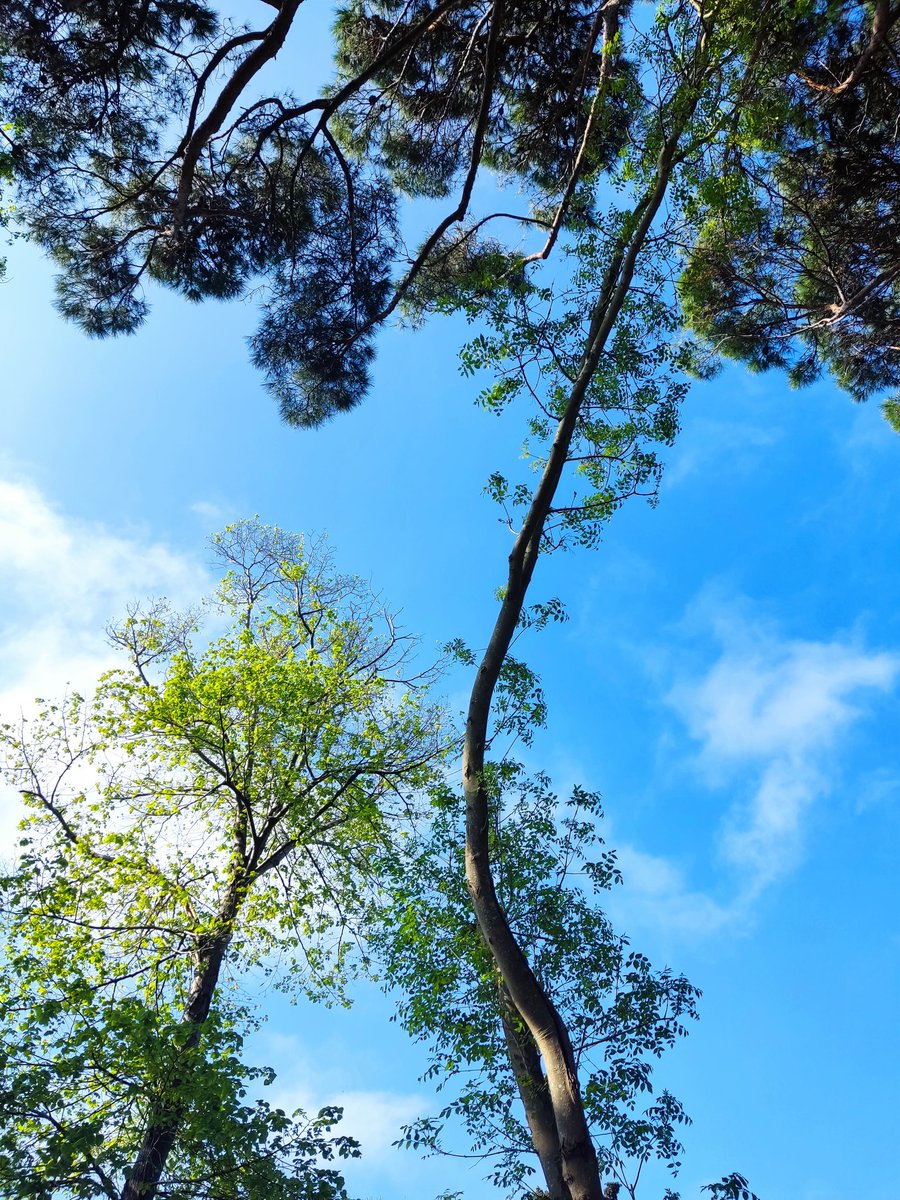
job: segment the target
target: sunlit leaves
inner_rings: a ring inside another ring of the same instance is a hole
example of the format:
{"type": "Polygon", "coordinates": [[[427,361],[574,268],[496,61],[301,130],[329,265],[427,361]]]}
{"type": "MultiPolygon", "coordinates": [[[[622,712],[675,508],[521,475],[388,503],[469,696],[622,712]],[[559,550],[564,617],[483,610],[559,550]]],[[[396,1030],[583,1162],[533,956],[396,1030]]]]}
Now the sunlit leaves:
{"type": "Polygon", "coordinates": [[[891,398],[882,403],[882,411],[885,418],[891,427],[895,432],[900,433],[900,401],[896,398],[891,398]]]}
{"type": "MultiPolygon", "coordinates": [[[[661,470],[657,447],[671,444],[678,431],[680,405],[687,390],[692,348],[677,337],[678,316],[673,304],[668,265],[650,247],[642,260],[642,274],[625,302],[606,347],[590,377],[569,454],[571,466],[561,498],[552,509],[545,530],[545,547],[597,541],[607,521],[626,498],[638,494],[655,501],[661,470]]],[[[616,250],[616,237],[589,229],[567,247],[571,274],[555,288],[531,286],[498,287],[466,308],[470,318],[481,326],[460,353],[461,369],[466,377],[487,373],[493,376],[477,397],[481,407],[498,415],[508,409],[523,414],[529,431],[520,456],[528,472],[516,480],[497,470],[490,475],[485,492],[502,507],[505,521],[515,533],[531,501],[536,481],[580,370],[597,285],[616,250]]]]}
{"type": "Polygon", "coordinates": [[[894,234],[900,162],[896,117],[900,82],[897,66],[898,27],[893,19],[878,33],[880,7],[850,2],[833,5],[778,6],[755,34],[760,64],[757,83],[735,114],[715,175],[702,180],[691,203],[705,211],[680,284],[687,323],[718,353],[741,359],[756,370],[785,369],[795,386],[809,385],[826,371],[857,401],[897,386],[900,303],[894,234]]]}
{"type": "Polygon", "coordinates": [[[415,791],[429,779],[445,745],[440,716],[404,676],[409,644],[361,581],[334,573],[324,547],[305,549],[302,540],[246,521],[225,531],[215,546],[228,571],[211,620],[226,631],[204,646],[197,615],[178,616],[159,603],[134,611],[112,634],[131,662],[105,676],[89,700],[73,694],[2,732],[6,779],[23,792],[27,805],[19,862],[2,882],[3,938],[0,978],[4,1102],[0,1102],[0,1180],[8,1196],[116,1196],[149,1127],[170,1130],[174,1141],[165,1166],[165,1194],[181,1200],[203,1196],[241,1200],[326,1200],[343,1195],[343,1182],[320,1160],[354,1153],[355,1143],[330,1133],[336,1114],[294,1120],[247,1096],[273,1077],[244,1063],[241,1043],[254,1018],[232,986],[256,972],[317,999],[341,1002],[347,977],[356,967],[364,898],[377,885],[380,862],[415,808],[415,791]]]}
{"type": "MultiPolygon", "coordinates": [[[[614,854],[605,847],[596,827],[602,816],[597,796],[576,787],[568,803],[559,801],[545,776],[529,778],[518,764],[494,764],[487,769],[494,804],[491,843],[497,889],[510,923],[544,988],[565,1020],[585,1072],[585,1099],[602,1161],[610,1170],[627,1160],[656,1156],[674,1165],[681,1154],[675,1128],[686,1119],[678,1103],[665,1091],[653,1100],[649,1095],[652,1060],[684,1034],[686,1022],[695,1015],[696,990],[684,978],[653,970],[647,958],[630,950],[626,939],[616,934],[599,904],[599,895],[620,880],[614,854]]],[[[451,792],[435,792],[431,821],[407,840],[402,854],[389,867],[394,908],[392,919],[379,926],[375,944],[405,1028],[430,1048],[428,1076],[451,1096],[441,1112],[407,1128],[402,1144],[425,1150],[453,1149],[461,1132],[474,1152],[486,1154],[492,1177],[503,1188],[519,1187],[530,1175],[530,1139],[519,1114],[517,1090],[502,1032],[502,983],[472,916],[464,880],[458,801],[451,792]]]]}

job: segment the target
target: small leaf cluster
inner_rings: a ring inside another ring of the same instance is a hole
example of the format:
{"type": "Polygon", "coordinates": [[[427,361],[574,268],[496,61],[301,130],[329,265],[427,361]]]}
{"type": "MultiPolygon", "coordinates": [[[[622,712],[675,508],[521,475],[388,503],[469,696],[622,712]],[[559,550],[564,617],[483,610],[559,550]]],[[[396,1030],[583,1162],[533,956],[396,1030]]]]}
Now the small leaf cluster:
{"type": "MultiPolygon", "coordinates": [[[[633,288],[587,384],[569,454],[571,493],[559,496],[547,518],[544,549],[574,544],[595,545],[610,518],[627,498],[640,494],[655,504],[662,469],[658,448],[672,443],[678,431],[680,406],[687,392],[692,346],[677,338],[678,316],[666,265],[651,251],[644,256],[640,285],[633,288]]],[[[478,403],[487,411],[498,415],[513,407],[524,413],[529,434],[522,447],[520,479],[496,470],[490,475],[485,491],[502,508],[504,521],[515,533],[532,500],[536,473],[543,469],[547,452],[583,366],[583,354],[595,304],[597,284],[615,252],[622,214],[610,209],[604,230],[586,229],[566,249],[571,270],[568,282],[560,287],[516,286],[496,289],[469,308],[469,316],[481,326],[460,353],[461,371],[467,377],[489,372],[493,379],[479,392],[478,403]]]]}
{"type": "Polygon", "coordinates": [[[705,1186],[702,1190],[710,1193],[712,1200],[759,1200],[755,1193],[751,1192],[747,1179],[735,1172],[730,1175],[723,1177],[721,1181],[705,1186]]]}

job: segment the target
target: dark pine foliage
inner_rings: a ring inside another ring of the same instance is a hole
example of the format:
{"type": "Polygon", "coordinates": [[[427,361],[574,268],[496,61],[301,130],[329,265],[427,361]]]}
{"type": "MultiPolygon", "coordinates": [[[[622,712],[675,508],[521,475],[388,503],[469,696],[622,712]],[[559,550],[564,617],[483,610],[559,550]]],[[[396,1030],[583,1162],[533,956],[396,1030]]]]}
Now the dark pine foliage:
{"type": "MultiPolygon", "coordinates": [[[[15,205],[15,224],[58,261],[60,310],[94,336],[130,332],[147,316],[144,283],[150,278],[195,300],[238,297],[253,289],[262,310],[251,352],[289,422],[308,426],[359,402],[367,389],[376,329],[402,303],[416,311],[518,276],[523,251],[500,243],[486,213],[470,211],[476,175],[485,167],[516,183],[527,201],[517,214],[548,252],[560,231],[592,221],[593,185],[661,97],[642,93],[647,64],[640,63],[641,13],[629,24],[630,0],[347,0],[335,24],[336,73],[327,89],[299,97],[265,91],[264,67],[303,38],[301,0],[259,6],[269,24],[238,28],[201,0],[6,0],[0,7],[0,172],[15,205]],[[404,245],[398,212],[403,196],[428,196],[446,209],[417,247],[404,245]]],[[[708,343],[759,368],[785,366],[800,383],[829,368],[856,398],[897,385],[900,336],[900,7],[885,0],[778,0],[761,8],[732,1],[709,10],[757,44],[736,46],[755,82],[739,114],[721,185],[691,197],[698,236],[680,283],[687,321],[708,343]]],[[[665,20],[681,20],[675,3],[665,20]]]]}
{"type": "MultiPolygon", "coordinates": [[[[314,424],[358,402],[366,390],[375,331],[433,260],[446,256],[447,238],[466,218],[475,173],[482,163],[520,179],[545,211],[567,213],[577,180],[609,158],[625,131],[622,87],[603,88],[612,57],[601,50],[614,34],[613,18],[595,1],[498,0],[473,5],[462,0],[350,3],[336,24],[337,72],[330,89],[303,97],[268,94],[259,73],[287,43],[302,38],[300,0],[283,0],[269,9],[269,25],[236,28],[200,0],[10,0],[0,7],[0,113],[3,117],[4,163],[11,164],[19,226],[59,263],[58,302],[62,312],[96,337],[131,332],[147,315],[144,281],[152,279],[193,299],[236,297],[259,288],[262,314],[251,352],[290,423],[314,424]],[[407,250],[400,236],[396,211],[400,194],[452,197],[447,215],[417,250],[407,250]],[[600,82],[604,101],[590,105],[600,82]]],[[[468,260],[479,257],[477,233],[466,234],[468,260]]]]}
{"type": "Polygon", "coordinates": [[[731,199],[706,226],[682,278],[682,294],[691,325],[720,352],[745,360],[755,369],[787,368],[796,384],[811,382],[826,368],[856,400],[898,386],[900,370],[900,7],[879,3],[819,4],[803,19],[774,31],[767,48],[773,69],[767,122],[755,131],[756,153],[734,154],[731,199]]]}

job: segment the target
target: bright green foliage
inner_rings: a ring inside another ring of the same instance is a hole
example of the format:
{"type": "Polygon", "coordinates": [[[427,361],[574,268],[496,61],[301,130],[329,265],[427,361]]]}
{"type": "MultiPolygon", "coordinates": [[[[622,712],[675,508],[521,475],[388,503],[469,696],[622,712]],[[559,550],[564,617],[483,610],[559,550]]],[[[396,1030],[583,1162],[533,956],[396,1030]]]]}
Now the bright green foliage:
{"type": "MultiPolygon", "coordinates": [[[[678,313],[672,302],[669,270],[651,251],[643,261],[640,282],[625,303],[607,349],[590,379],[569,456],[571,486],[550,513],[545,529],[545,549],[571,544],[594,545],[608,520],[627,498],[638,495],[655,504],[661,471],[658,448],[672,443],[678,431],[680,406],[689,386],[688,372],[693,366],[693,345],[677,339],[678,313]]],[[[580,367],[598,279],[616,248],[622,214],[611,210],[602,230],[585,230],[567,247],[566,258],[571,270],[568,281],[552,288],[522,282],[494,288],[465,306],[468,315],[482,327],[461,352],[461,370],[466,377],[490,373],[493,377],[477,398],[486,411],[498,414],[513,406],[522,412],[528,428],[517,480],[497,471],[490,476],[485,492],[503,508],[505,521],[514,529],[531,499],[536,473],[544,468],[547,451],[580,367]]]]}
{"type": "Polygon", "coordinates": [[[5,1198],[118,1197],[146,1117],[178,1072],[185,1114],[176,1148],[167,1165],[162,1194],[177,1200],[337,1200],[345,1194],[340,1172],[321,1163],[358,1154],[353,1138],[331,1135],[341,1110],[325,1109],[312,1119],[299,1112],[290,1117],[261,1100],[248,1104],[244,1093],[267,1082],[270,1074],[247,1066],[240,1058],[241,1038],[233,1024],[247,1019],[237,1006],[226,1002],[229,1029],[216,1017],[205,1026],[202,1053],[178,1053],[184,1027],[159,995],[149,1004],[131,994],[116,1000],[112,982],[104,989],[78,975],[75,965],[51,978],[14,955],[19,993],[4,992],[3,1066],[0,1072],[0,1187],[5,1198]],[[36,1005],[27,987],[41,987],[49,998],[36,1005]]]}
{"type": "Polygon", "coordinates": [[[543,524],[542,549],[597,542],[608,520],[628,497],[640,495],[655,503],[661,474],[660,448],[672,444],[678,432],[680,407],[692,378],[715,373],[715,357],[684,333],[684,316],[676,288],[686,247],[701,234],[711,204],[730,208],[735,198],[722,182],[722,164],[729,151],[728,127],[743,110],[746,79],[744,52],[755,27],[734,5],[723,7],[701,32],[695,9],[675,3],[661,8],[656,22],[645,29],[628,27],[628,50],[641,64],[641,95],[631,81],[628,137],[615,159],[580,183],[551,284],[534,263],[516,265],[497,243],[461,234],[424,270],[406,300],[414,315],[420,293],[424,307],[463,312],[478,330],[460,354],[463,375],[491,377],[477,399],[488,412],[519,411],[527,432],[516,478],[506,469],[492,473],[485,491],[500,505],[513,532],[521,528],[563,417],[577,392],[578,417],[568,445],[566,478],[543,524]],[[600,353],[587,365],[588,352],[608,316],[600,353]],[[640,225],[661,192],[666,198],[643,233],[640,225]],[[664,172],[659,165],[664,145],[669,156],[664,172]],[[633,247],[627,280],[621,273],[633,247]]]}
{"type": "Polygon", "coordinates": [[[895,432],[900,433],[900,401],[896,398],[891,398],[882,403],[882,409],[883,415],[895,432]]]}
{"type": "Polygon", "coordinates": [[[337,1114],[294,1119],[243,1098],[253,1081],[272,1077],[241,1062],[241,1043],[252,1017],[233,988],[251,969],[325,1002],[341,999],[375,862],[380,862],[442,749],[441,720],[401,678],[408,645],[359,580],[335,575],[321,546],[306,552],[302,540],[245,522],[217,538],[216,550],[229,569],[209,618],[227,631],[203,648],[195,619],[172,616],[162,604],[133,614],[112,635],[132,662],[104,677],[90,701],[72,695],[3,733],[7,778],[24,793],[27,805],[19,863],[3,882],[4,948],[0,970],[3,1082],[0,1110],[0,1192],[9,1197],[117,1196],[141,1146],[163,1131],[172,1144],[160,1183],[172,1197],[322,1198],[342,1195],[341,1178],[317,1165],[320,1158],[354,1152],[354,1142],[328,1135],[337,1114]]]}
{"type": "MultiPolygon", "coordinates": [[[[665,1091],[652,1098],[651,1062],[685,1032],[685,1021],[694,1017],[697,992],[684,977],[656,971],[614,931],[597,898],[621,879],[613,856],[596,832],[602,816],[598,797],[577,787],[568,803],[561,805],[545,775],[529,778],[518,764],[506,763],[490,767],[494,809],[491,837],[497,889],[516,935],[534,970],[567,1025],[583,1071],[585,1100],[604,1175],[630,1180],[641,1163],[653,1155],[677,1169],[681,1150],[675,1128],[687,1119],[677,1101],[665,1091]]],[[[405,1130],[404,1144],[434,1152],[451,1148],[460,1127],[475,1152],[484,1155],[497,1186],[519,1190],[532,1172],[533,1148],[522,1118],[516,1079],[510,1070],[503,1028],[504,988],[474,921],[464,881],[459,799],[441,791],[433,796],[432,822],[407,838],[402,853],[390,863],[394,909],[392,920],[375,920],[374,946],[382,958],[387,985],[398,994],[398,1017],[412,1036],[429,1044],[431,1062],[426,1075],[453,1094],[439,1116],[422,1119],[405,1130]]]]}

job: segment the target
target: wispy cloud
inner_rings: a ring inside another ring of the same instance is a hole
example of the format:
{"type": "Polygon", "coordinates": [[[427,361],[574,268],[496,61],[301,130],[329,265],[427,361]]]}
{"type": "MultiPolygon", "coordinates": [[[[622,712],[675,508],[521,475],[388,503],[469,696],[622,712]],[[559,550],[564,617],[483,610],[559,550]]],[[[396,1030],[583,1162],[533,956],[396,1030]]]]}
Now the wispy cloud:
{"type": "Polygon", "coordinates": [[[693,737],[701,742],[703,755],[714,764],[775,757],[796,759],[834,744],[849,724],[863,714],[856,698],[863,689],[890,689],[900,670],[900,655],[868,650],[857,644],[840,640],[828,642],[782,640],[763,630],[741,624],[724,631],[725,644],[716,662],[701,678],[676,684],[668,698],[685,720],[693,737]]]}
{"type": "MultiPolygon", "coordinates": [[[[867,647],[859,638],[841,635],[825,640],[786,639],[776,627],[757,618],[745,602],[706,595],[695,605],[686,624],[714,646],[702,666],[679,667],[665,697],[689,741],[669,736],[669,755],[680,743],[680,771],[704,789],[727,798],[722,815],[710,830],[704,856],[717,877],[713,896],[691,881],[691,865],[621,843],[617,852],[627,887],[616,912],[629,923],[690,937],[711,935],[749,923],[760,895],[795,869],[802,860],[809,821],[814,807],[830,795],[844,766],[850,729],[875,711],[878,698],[891,691],[900,679],[900,653],[867,647]]],[[[897,781],[892,772],[874,771],[860,780],[868,804],[896,791],[897,781]]]]}
{"type": "Polygon", "coordinates": [[[711,780],[734,785],[751,778],[751,796],[731,809],[721,830],[720,849],[726,861],[741,870],[749,893],[757,893],[795,867],[801,853],[804,819],[809,809],[830,792],[829,764],[842,745],[850,726],[866,715],[874,693],[890,691],[900,674],[900,654],[868,649],[855,640],[807,641],[781,639],[771,631],[739,620],[720,625],[721,651],[713,665],[698,678],[680,681],[667,697],[700,747],[699,764],[711,780]]]}
{"type": "Polygon", "coordinates": [[[664,487],[673,487],[719,463],[727,462],[731,475],[744,475],[756,469],[761,458],[783,437],[782,430],[748,421],[705,418],[692,421],[691,438],[684,441],[689,445],[678,444],[666,469],[664,487]]]}
{"type": "Polygon", "coordinates": [[[711,936],[735,921],[736,911],[731,905],[724,905],[703,892],[692,888],[681,868],[667,857],[645,853],[628,843],[617,846],[616,854],[626,887],[624,902],[613,892],[611,908],[618,919],[665,934],[673,933],[691,938],[711,936]]]}
{"type": "Polygon", "coordinates": [[[54,508],[35,488],[23,483],[0,479],[0,567],[5,583],[0,605],[0,630],[5,648],[0,673],[0,705],[19,704],[39,693],[55,693],[68,684],[85,687],[111,660],[104,632],[107,622],[120,616],[132,601],[163,594],[177,604],[188,604],[208,589],[208,577],[200,562],[140,535],[124,536],[99,525],[73,519],[54,508]]]}
{"type": "Polygon", "coordinates": [[[400,1093],[383,1090],[348,1090],[331,1092],[313,1086],[308,1082],[293,1083],[288,1087],[277,1081],[264,1097],[272,1106],[281,1108],[289,1114],[300,1109],[310,1116],[326,1105],[342,1107],[343,1116],[336,1132],[353,1137],[359,1142],[364,1159],[368,1165],[390,1165],[397,1154],[393,1144],[400,1136],[402,1127],[423,1114],[427,1106],[426,1096],[410,1093],[400,1093]]]}
{"type": "Polygon", "coordinates": [[[226,508],[220,503],[207,499],[199,499],[189,506],[191,512],[205,523],[211,526],[218,526],[224,524],[227,519],[226,508]]]}
{"type": "MultiPolygon", "coordinates": [[[[355,1138],[360,1143],[364,1166],[403,1179],[411,1168],[415,1171],[416,1161],[392,1145],[400,1137],[402,1128],[427,1112],[431,1097],[424,1092],[402,1091],[385,1088],[370,1089],[346,1086],[349,1075],[355,1073],[350,1061],[332,1052],[314,1056],[309,1046],[294,1035],[264,1028],[253,1041],[263,1060],[277,1059],[279,1074],[273,1084],[261,1093],[271,1106],[280,1108],[290,1114],[299,1109],[311,1116],[326,1106],[339,1106],[344,1114],[335,1132],[355,1138]]],[[[341,1169],[354,1175],[353,1163],[345,1163],[341,1169]]]]}

